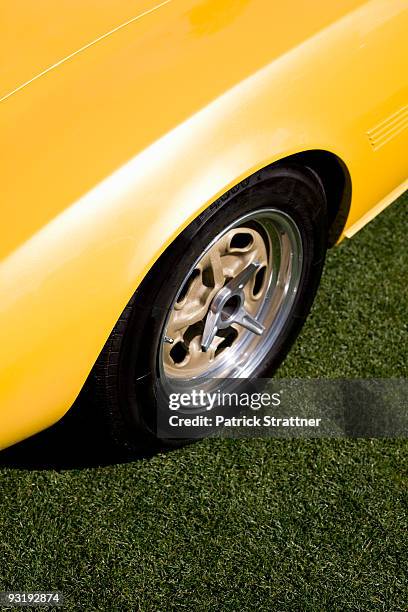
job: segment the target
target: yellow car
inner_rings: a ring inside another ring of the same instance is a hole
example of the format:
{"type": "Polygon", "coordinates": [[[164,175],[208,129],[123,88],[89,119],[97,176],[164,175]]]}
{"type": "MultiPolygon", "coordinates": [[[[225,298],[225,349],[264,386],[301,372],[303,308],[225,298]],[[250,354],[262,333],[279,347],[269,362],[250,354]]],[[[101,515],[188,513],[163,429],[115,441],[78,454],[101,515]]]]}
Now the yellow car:
{"type": "Polygon", "coordinates": [[[0,10],[0,103],[1,138],[0,319],[0,448],[8,446],[53,424],[68,411],[88,377],[100,407],[110,418],[116,438],[131,447],[142,437],[154,436],[154,417],[158,396],[170,381],[264,377],[275,371],[301,328],[317,290],[327,247],[351,236],[407,189],[408,109],[408,0],[115,0],[53,1],[3,0],[0,10]]]}

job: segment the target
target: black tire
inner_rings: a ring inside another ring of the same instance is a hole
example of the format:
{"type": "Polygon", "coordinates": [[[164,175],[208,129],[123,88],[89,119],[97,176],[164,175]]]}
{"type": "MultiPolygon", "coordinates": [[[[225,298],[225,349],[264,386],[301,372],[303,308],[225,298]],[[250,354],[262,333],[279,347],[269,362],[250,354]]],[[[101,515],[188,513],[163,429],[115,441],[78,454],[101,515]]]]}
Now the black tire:
{"type": "Polygon", "coordinates": [[[93,369],[90,379],[98,409],[106,415],[115,441],[127,449],[134,450],[160,443],[155,434],[155,418],[157,402],[158,378],[157,354],[162,331],[169,309],[187,273],[186,262],[195,260],[215,236],[244,212],[272,205],[294,218],[301,234],[304,254],[302,276],[292,312],[271,351],[254,373],[253,378],[265,378],[271,376],[280,365],[299,333],[312,305],[321,277],[327,246],[327,210],[324,190],[318,176],[309,168],[292,165],[274,165],[258,172],[229,191],[195,219],[169,247],[152,268],[127,305],[106,343],[93,369]]]}

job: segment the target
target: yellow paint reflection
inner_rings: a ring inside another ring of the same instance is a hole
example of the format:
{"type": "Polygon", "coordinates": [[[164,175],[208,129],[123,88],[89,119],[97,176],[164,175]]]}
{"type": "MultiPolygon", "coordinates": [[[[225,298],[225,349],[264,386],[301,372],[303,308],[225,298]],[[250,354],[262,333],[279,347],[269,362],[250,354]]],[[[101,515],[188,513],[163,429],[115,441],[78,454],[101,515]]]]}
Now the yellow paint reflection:
{"type": "Polygon", "coordinates": [[[199,36],[214,33],[229,25],[242,11],[250,0],[205,0],[195,6],[189,13],[189,17],[193,32],[199,36]]]}

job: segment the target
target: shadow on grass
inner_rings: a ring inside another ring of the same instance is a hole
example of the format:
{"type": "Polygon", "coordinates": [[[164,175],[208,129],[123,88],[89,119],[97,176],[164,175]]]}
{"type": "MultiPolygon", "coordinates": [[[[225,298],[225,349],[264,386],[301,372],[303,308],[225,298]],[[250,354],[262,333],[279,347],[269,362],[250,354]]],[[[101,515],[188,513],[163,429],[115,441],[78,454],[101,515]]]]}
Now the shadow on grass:
{"type": "Polygon", "coordinates": [[[121,451],[112,441],[106,426],[96,408],[85,392],[78,399],[67,414],[58,423],[46,430],[20,443],[0,452],[0,468],[5,468],[36,470],[49,470],[77,469],[110,465],[138,460],[152,457],[158,451],[142,451],[138,454],[121,451]]]}

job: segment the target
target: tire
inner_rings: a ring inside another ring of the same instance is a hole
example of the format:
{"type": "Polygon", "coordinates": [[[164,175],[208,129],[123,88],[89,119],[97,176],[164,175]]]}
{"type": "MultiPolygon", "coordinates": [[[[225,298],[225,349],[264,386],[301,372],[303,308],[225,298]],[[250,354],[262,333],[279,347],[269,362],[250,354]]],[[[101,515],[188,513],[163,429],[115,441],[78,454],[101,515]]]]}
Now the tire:
{"type": "MultiPolygon", "coordinates": [[[[323,187],[317,175],[311,169],[295,165],[274,165],[258,172],[229,191],[196,218],[167,249],[152,268],[127,305],[105,345],[91,373],[90,382],[99,410],[103,410],[116,443],[131,451],[163,444],[156,436],[156,411],[158,403],[158,394],[162,392],[163,368],[159,358],[162,353],[164,327],[169,323],[176,297],[185,285],[187,276],[193,265],[217,236],[224,236],[225,228],[239,222],[243,215],[261,214],[272,209],[294,228],[300,237],[301,251],[301,267],[291,303],[271,345],[258,345],[267,349],[260,362],[255,364],[250,378],[264,378],[272,376],[285,357],[299,333],[312,305],[320,281],[326,253],[328,232],[326,199],[323,187]]],[[[222,359],[222,355],[213,359],[213,364],[222,359]]],[[[255,334],[249,340],[255,343],[255,334]]]]}

